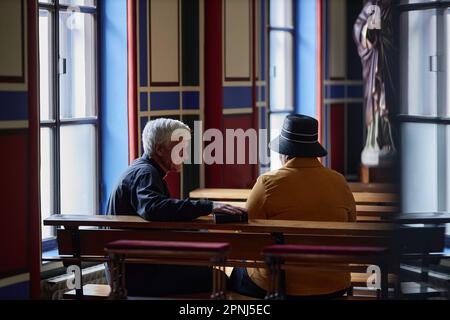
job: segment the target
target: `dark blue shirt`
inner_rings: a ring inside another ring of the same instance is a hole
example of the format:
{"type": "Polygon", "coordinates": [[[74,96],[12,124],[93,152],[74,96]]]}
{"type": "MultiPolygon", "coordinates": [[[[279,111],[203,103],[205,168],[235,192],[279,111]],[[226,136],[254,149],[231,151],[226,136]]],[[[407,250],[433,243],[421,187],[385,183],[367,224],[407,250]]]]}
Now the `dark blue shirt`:
{"type": "Polygon", "coordinates": [[[188,199],[182,200],[171,198],[165,181],[164,180],[165,173],[155,161],[145,154],[142,157],[134,161],[132,165],[126,170],[113,190],[110,196],[107,207],[107,214],[114,215],[138,215],[149,221],[187,221],[195,219],[201,216],[209,215],[212,211],[213,205],[211,201],[192,201],[188,199]]]}

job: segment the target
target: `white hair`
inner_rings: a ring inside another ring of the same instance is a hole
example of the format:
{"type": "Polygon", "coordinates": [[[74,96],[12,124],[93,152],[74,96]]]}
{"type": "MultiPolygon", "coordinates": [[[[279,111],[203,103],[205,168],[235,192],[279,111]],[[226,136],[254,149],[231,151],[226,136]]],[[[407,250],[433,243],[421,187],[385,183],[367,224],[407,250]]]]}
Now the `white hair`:
{"type": "Polygon", "coordinates": [[[167,145],[171,142],[172,134],[177,130],[181,129],[186,130],[190,132],[190,129],[187,125],[180,121],[171,119],[163,118],[158,118],[158,119],[147,122],[142,134],[142,141],[145,153],[152,156],[155,150],[155,144],[167,145]]]}

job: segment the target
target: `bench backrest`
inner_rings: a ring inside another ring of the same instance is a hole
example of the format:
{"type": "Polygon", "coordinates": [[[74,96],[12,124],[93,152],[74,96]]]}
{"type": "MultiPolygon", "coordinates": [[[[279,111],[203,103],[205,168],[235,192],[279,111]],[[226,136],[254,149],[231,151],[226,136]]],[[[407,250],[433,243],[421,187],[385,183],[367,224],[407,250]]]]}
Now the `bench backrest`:
{"type": "MultiPolygon", "coordinates": [[[[206,199],[226,201],[245,201],[248,199],[251,189],[232,189],[210,188],[204,189],[197,189],[190,192],[189,197],[193,199],[206,199]]],[[[363,205],[396,205],[400,202],[397,193],[387,192],[368,192],[354,191],[353,194],[356,204],[363,205]]]]}
{"type": "Polygon", "coordinates": [[[173,241],[216,242],[227,242],[231,244],[230,259],[241,260],[261,260],[261,253],[263,248],[269,245],[282,243],[291,244],[381,246],[389,246],[393,252],[410,253],[441,252],[444,246],[444,227],[439,225],[413,228],[400,225],[381,223],[353,223],[331,222],[288,221],[274,220],[250,220],[248,224],[242,223],[234,223],[219,225],[214,224],[209,216],[190,222],[148,222],[137,216],[77,216],[63,215],[53,216],[45,220],[45,225],[64,226],[64,229],[58,229],[57,234],[59,251],[61,255],[73,256],[84,259],[90,256],[105,257],[104,249],[107,243],[117,240],[150,240],[173,241]]]}

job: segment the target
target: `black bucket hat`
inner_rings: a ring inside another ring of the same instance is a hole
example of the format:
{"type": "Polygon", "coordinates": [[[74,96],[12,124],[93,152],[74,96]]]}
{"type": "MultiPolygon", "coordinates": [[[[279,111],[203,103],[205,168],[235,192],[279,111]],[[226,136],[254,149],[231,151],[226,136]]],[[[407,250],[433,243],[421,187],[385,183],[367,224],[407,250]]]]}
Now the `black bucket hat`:
{"type": "Polygon", "coordinates": [[[318,141],[318,121],[311,117],[298,114],[296,115],[290,115],[285,118],[281,132],[279,136],[270,142],[269,147],[274,151],[284,155],[295,157],[323,157],[327,155],[327,152],[318,141]]]}

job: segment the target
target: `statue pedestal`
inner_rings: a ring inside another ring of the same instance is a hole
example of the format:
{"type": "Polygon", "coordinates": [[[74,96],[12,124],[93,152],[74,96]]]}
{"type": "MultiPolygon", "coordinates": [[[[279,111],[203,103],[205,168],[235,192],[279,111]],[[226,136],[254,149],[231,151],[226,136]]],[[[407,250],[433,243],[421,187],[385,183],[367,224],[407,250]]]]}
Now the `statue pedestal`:
{"type": "Polygon", "coordinates": [[[361,164],[360,171],[360,178],[361,182],[366,184],[373,183],[398,183],[398,172],[392,167],[369,167],[361,164]]]}

